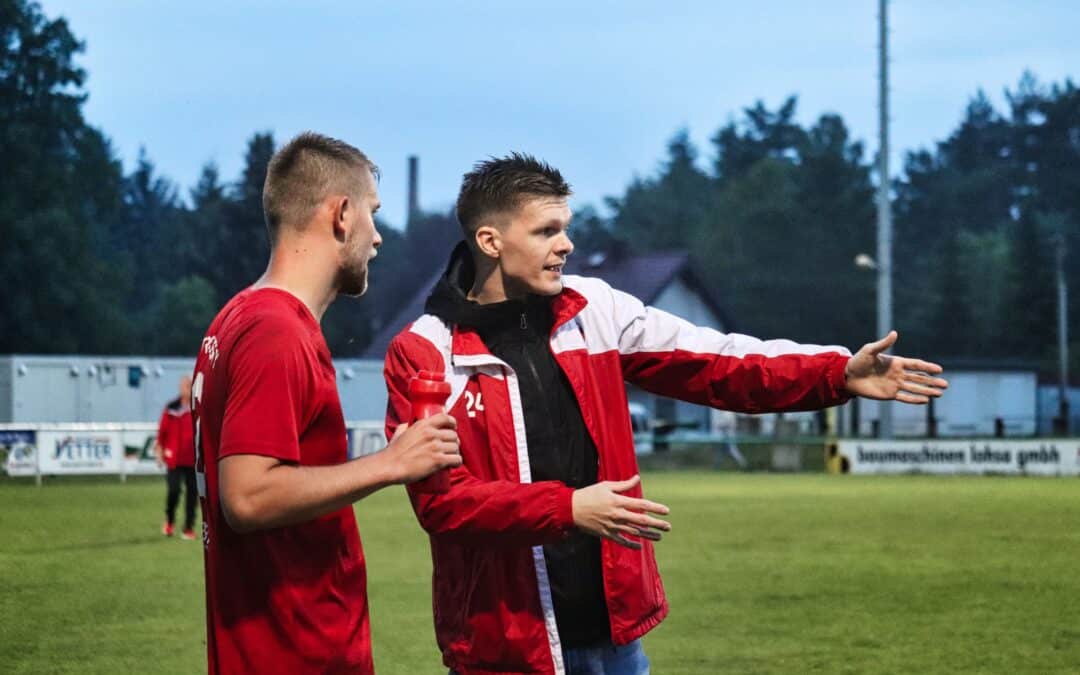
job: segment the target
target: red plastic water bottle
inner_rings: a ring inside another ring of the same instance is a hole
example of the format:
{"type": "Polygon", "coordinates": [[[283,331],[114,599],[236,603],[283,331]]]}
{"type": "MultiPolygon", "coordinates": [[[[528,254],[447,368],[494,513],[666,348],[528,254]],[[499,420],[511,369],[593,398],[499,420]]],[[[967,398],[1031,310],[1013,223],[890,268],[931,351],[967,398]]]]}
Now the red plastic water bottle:
{"type": "MultiPolygon", "coordinates": [[[[422,370],[409,382],[409,398],[412,408],[413,422],[444,412],[446,403],[451,391],[450,384],[445,381],[444,373],[422,370]]],[[[427,493],[445,493],[450,489],[449,469],[441,469],[412,485],[416,491],[427,493]]]]}

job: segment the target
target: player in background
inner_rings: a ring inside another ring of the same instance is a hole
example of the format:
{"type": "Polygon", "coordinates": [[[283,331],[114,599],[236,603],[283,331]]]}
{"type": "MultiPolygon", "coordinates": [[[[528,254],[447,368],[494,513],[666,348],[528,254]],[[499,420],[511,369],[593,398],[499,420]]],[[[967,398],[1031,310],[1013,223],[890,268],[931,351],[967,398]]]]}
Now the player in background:
{"type": "Polygon", "coordinates": [[[166,518],[162,528],[162,534],[171,538],[175,530],[175,517],[182,485],[184,492],[184,523],[181,535],[184,540],[195,540],[194,525],[197,495],[192,421],[191,416],[191,376],[185,375],[180,378],[178,397],[167,404],[162,413],[154,446],[155,456],[159,464],[166,467],[167,492],[165,513],[166,518]]]}

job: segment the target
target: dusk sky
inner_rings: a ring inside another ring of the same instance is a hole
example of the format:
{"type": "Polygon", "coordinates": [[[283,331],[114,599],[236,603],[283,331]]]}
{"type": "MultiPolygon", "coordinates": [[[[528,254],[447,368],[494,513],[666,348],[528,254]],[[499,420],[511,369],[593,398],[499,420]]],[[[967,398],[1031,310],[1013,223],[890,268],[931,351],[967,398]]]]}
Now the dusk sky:
{"type": "MultiPolygon", "coordinates": [[[[576,189],[575,207],[621,193],[634,175],[651,175],[664,157],[666,141],[681,128],[688,128],[705,167],[713,153],[708,139],[723,124],[760,98],[773,109],[790,93],[799,96],[799,122],[809,124],[825,111],[841,114],[870,157],[877,146],[877,1],[720,3],[716,2],[315,2],[255,1],[160,3],[141,0],[43,0],[46,16],[64,15],[87,48],[78,60],[88,72],[86,117],[107,133],[129,171],[142,145],[159,169],[187,194],[205,162],[214,161],[227,181],[238,177],[246,141],[256,131],[272,130],[279,144],[306,128],[338,136],[360,147],[382,167],[383,216],[391,225],[402,226],[406,208],[406,156],[421,157],[421,206],[429,211],[450,208],[462,174],[478,159],[517,150],[534,153],[559,167],[576,189]]],[[[1042,0],[969,3],[902,0],[891,4],[893,173],[900,171],[903,152],[943,139],[957,125],[968,99],[981,87],[1004,112],[1004,93],[1029,68],[1045,84],[1076,77],[1080,61],[1080,2],[1042,0]]]]}

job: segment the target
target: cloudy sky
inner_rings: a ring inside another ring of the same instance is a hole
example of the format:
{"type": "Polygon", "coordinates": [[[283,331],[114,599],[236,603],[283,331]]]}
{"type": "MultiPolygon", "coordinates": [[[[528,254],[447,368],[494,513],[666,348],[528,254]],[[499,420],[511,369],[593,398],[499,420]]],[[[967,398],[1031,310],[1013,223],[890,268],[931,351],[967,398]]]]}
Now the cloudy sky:
{"type": "MultiPolygon", "coordinates": [[[[383,169],[383,214],[392,225],[402,224],[406,207],[406,156],[421,157],[421,206],[432,211],[451,206],[461,175],[477,159],[514,150],[531,152],[559,166],[575,187],[578,205],[620,194],[631,178],[655,171],[670,135],[685,126],[701,150],[703,166],[712,153],[708,140],[716,129],[758,99],[775,108],[789,93],[799,95],[799,121],[807,125],[824,112],[838,112],[871,152],[877,145],[877,2],[873,0],[730,2],[553,1],[537,2],[380,2],[245,0],[161,3],[144,0],[42,0],[47,16],[64,15],[88,48],[79,60],[89,73],[86,117],[108,134],[129,169],[140,148],[187,193],[205,162],[214,161],[229,181],[239,174],[246,140],[256,131],[271,130],[279,143],[305,128],[339,136],[365,150],[383,169]]],[[[1045,83],[1076,77],[1080,60],[1080,2],[1043,0],[969,3],[898,0],[890,5],[894,168],[899,169],[903,151],[939,141],[955,127],[970,96],[981,87],[1003,108],[1003,93],[1029,68],[1045,83]]]]}

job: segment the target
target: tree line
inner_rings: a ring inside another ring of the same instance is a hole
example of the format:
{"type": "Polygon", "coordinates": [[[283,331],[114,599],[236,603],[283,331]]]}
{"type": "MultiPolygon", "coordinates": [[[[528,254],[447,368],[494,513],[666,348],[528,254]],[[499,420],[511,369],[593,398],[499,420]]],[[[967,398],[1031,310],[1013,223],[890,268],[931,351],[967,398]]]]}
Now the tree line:
{"type": "MultiPolygon", "coordinates": [[[[972,96],[955,131],[932,147],[907,152],[900,177],[890,182],[894,223],[894,312],[904,351],[944,358],[1020,359],[1038,363],[1051,373],[1057,351],[1056,254],[1064,246],[1071,336],[1080,328],[1080,93],[1072,80],[1045,86],[1026,72],[1006,94],[1007,110],[996,110],[982,90],[972,96]]],[[[668,155],[654,175],[634,180],[621,197],[609,199],[611,218],[591,216],[600,232],[638,249],[688,247],[703,277],[720,292],[740,330],[757,335],[860,346],[873,335],[876,323],[876,273],[853,264],[857,254],[876,255],[875,159],[849,133],[841,117],[827,113],[805,128],[795,121],[797,101],[791,96],[774,110],[758,102],[712,135],[710,155],[704,169],[684,131],[674,135],[668,146],[668,155]]]]}
{"type": "MultiPolygon", "coordinates": [[[[261,207],[261,185],[277,140],[266,130],[247,139],[241,175],[225,179],[211,163],[186,193],[159,171],[145,151],[126,173],[104,132],[88,124],[82,114],[87,76],[76,60],[83,47],[63,18],[49,19],[29,0],[0,0],[0,225],[3,229],[0,353],[192,354],[217,308],[262,273],[269,251],[261,207]]],[[[602,209],[585,206],[575,216],[573,234],[579,253],[617,248],[634,252],[686,248],[700,276],[715,289],[738,330],[756,335],[857,346],[874,337],[876,275],[853,264],[857,254],[876,254],[874,160],[836,114],[824,114],[807,127],[796,122],[797,100],[793,95],[773,110],[759,101],[719,127],[704,158],[683,129],[673,135],[655,172],[635,179],[602,209]]],[[[1070,289],[1080,280],[1080,94],[1071,80],[1047,85],[1027,73],[1006,94],[1007,110],[997,110],[982,91],[974,94],[953,134],[929,148],[907,152],[900,177],[893,180],[895,318],[906,352],[947,357],[1020,358],[1039,362],[1050,372],[1056,353],[1055,254],[1063,244],[1070,289]]],[[[329,344],[337,356],[359,355],[375,333],[442,265],[459,232],[453,213],[415,213],[401,230],[380,223],[384,243],[372,267],[373,284],[364,302],[335,302],[323,322],[329,344]]],[[[1070,335],[1080,336],[1080,291],[1070,294],[1070,335]]]]}

